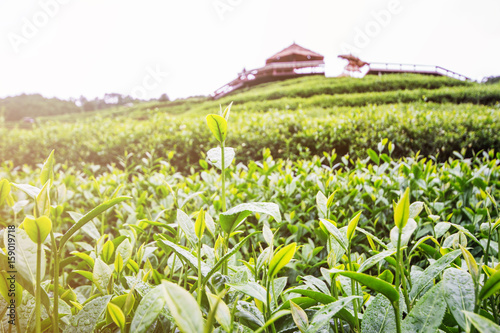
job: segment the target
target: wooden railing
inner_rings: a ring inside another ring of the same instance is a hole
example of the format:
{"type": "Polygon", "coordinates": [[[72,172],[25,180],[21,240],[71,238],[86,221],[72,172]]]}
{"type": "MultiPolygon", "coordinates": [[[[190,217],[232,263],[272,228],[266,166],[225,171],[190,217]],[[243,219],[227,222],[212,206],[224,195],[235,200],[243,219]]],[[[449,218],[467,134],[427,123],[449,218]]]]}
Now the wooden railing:
{"type": "Polygon", "coordinates": [[[463,75],[450,70],[444,68],[440,66],[421,65],[413,64],[407,64],[385,63],[370,63],[369,67],[371,72],[375,72],[379,71],[384,72],[402,72],[417,73],[439,75],[447,76],[453,78],[465,81],[472,81],[472,79],[463,75]]]}

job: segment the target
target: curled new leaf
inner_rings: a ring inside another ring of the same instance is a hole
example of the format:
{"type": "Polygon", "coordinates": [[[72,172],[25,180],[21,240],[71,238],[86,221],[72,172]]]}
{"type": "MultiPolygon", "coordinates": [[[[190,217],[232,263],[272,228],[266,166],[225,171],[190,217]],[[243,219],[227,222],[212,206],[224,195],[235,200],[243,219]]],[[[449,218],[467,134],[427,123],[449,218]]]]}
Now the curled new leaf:
{"type": "Polygon", "coordinates": [[[396,205],[394,211],[394,217],[395,225],[401,230],[405,227],[408,220],[410,216],[410,207],[409,192],[409,188],[406,188],[406,189],[404,193],[397,204],[396,205]]]}

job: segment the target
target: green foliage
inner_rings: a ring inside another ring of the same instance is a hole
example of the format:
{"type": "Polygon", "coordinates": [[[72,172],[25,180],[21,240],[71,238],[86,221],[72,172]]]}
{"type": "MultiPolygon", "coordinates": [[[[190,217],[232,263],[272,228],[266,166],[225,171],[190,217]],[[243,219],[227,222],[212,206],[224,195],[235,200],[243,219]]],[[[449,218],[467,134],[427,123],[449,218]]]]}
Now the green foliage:
{"type": "MultiPolygon", "coordinates": [[[[125,157],[120,165],[66,163],[64,158],[56,165],[53,153],[32,163],[46,161],[40,169],[7,162],[0,166],[2,200],[0,206],[3,225],[24,226],[15,229],[17,288],[25,290],[16,298],[23,328],[34,329],[36,312],[42,331],[75,332],[295,332],[398,332],[480,330],[496,328],[500,306],[498,279],[499,210],[500,156],[492,148],[478,153],[463,150],[469,141],[462,133],[456,147],[441,160],[433,155],[404,151],[413,144],[423,151],[437,138],[443,146],[454,134],[447,124],[467,124],[471,138],[489,138],[484,147],[490,148],[498,115],[496,109],[479,106],[439,106],[428,104],[370,107],[359,110],[337,109],[318,117],[290,111],[262,114],[240,112],[237,103],[213,119],[222,123],[230,118],[233,132],[213,131],[197,116],[176,119],[157,115],[125,134],[116,129],[139,124],[134,120],[112,125],[91,150],[101,151],[106,162],[107,144],[119,133],[134,156],[125,157]],[[210,164],[181,158],[202,151],[213,135],[222,142],[234,139],[236,150],[215,148],[221,154],[207,153],[210,164]],[[336,138],[347,138],[340,129],[350,130],[350,147],[359,147],[355,155],[332,151],[336,138]],[[176,154],[162,160],[161,154],[169,154],[159,142],[177,139],[176,154]],[[442,132],[428,133],[426,128],[446,124],[442,132]],[[36,222],[51,221],[51,228],[38,228],[36,222]],[[165,125],[154,137],[145,131],[165,125]],[[274,159],[278,156],[295,156],[294,160],[274,159]],[[286,141],[288,153],[278,152],[286,141]],[[306,150],[307,142],[319,148],[306,150]],[[150,147],[163,151],[156,156],[150,147]],[[379,137],[392,132],[395,137],[379,137]]],[[[0,256],[0,302],[8,301],[9,229],[3,229],[0,256]]],[[[76,123],[71,126],[91,129],[93,124],[76,123]]],[[[81,133],[74,134],[75,145],[83,141],[81,133]]],[[[42,150],[49,154],[50,143],[42,150]]],[[[41,134],[36,129],[27,136],[41,134]]],[[[459,83],[468,89],[472,83],[459,83]]]]}

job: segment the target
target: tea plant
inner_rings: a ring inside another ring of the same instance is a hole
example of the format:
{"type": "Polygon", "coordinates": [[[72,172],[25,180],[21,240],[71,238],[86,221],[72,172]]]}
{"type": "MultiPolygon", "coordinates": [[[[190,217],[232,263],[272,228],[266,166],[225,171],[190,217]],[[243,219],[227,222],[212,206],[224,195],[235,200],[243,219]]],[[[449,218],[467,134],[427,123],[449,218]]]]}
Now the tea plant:
{"type": "MultiPolygon", "coordinates": [[[[262,150],[262,160],[235,164],[235,158],[244,148],[229,148],[227,143],[241,140],[231,128],[240,128],[240,119],[230,122],[231,105],[217,114],[210,114],[205,119],[207,130],[219,145],[206,153],[207,159],[200,162],[201,169],[183,177],[172,164],[174,156],[164,160],[149,152],[139,164],[124,157],[122,168],[87,165],[83,171],[56,162],[52,152],[37,173],[29,167],[17,168],[5,163],[0,172],[0,207],[3,226],[0,289],[0,312],[8,315],[8,304],[13,301],[17,306],[16,326],[9,325],[4,315],[2,330],[70,332],[384,332],[493,332],[498,329],[500,300],[500,273],[498,243],[500,239],[500,222],[498,208],[500,169],[498,157],[494,151],[482,152],[465,159],[464,151],[441,163],[431,156],[423,158],[419,153],[400,159],[394,158],[395,145],[386,138],[356,158],[331,152],[305,160],[275,160],[268,149],[262,150]],[[9,268],[11,237],[9,226],[15,226],[16,268],[15,298],[10,294],[9,268]]],[[[270,126],[271,117],[262,117],[260,126],[270,126]]]]}

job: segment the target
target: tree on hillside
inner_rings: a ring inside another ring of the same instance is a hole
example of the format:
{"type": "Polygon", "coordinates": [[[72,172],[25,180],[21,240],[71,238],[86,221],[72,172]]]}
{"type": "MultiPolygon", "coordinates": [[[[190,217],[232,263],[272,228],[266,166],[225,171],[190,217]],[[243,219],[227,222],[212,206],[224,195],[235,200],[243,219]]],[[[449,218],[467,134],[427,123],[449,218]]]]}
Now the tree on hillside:
{"type": "Polygon", "coordinates": [[[4,115],[6,121],[15,121],[20,120],[26,117],[35,118],[35,117],[56,115],[81,112],[81,110],[74,102],[63,100],[56,98],[46,98],[39,94],[23,94],[18,96],[8,97],[0,100],[0,109],[5,108],[4,115]]]}
{"type": "Polygon", "coordinates": [[[161,102],[166,102],[170,101],[170,100],[167,94],[165,93],[161,95],[158,100],[161,102]]]}

